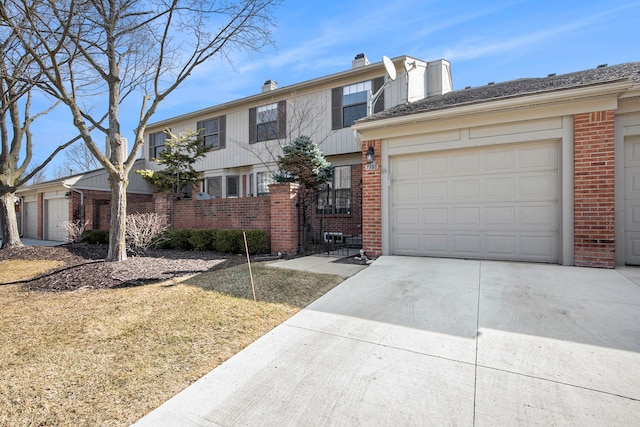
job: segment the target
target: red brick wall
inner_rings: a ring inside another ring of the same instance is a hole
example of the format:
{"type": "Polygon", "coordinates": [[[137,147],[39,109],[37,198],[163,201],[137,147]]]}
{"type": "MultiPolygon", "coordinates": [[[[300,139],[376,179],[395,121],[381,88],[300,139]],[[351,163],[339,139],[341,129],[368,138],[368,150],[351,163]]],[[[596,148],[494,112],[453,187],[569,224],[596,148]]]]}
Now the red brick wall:
{"type": "Polygon", "coordinates": [[[362,223],[363,249],[368,257],[375,258],[382,254],[382,250],[381,227],[382,223],[381,206],[381,173],[382,169],[381,160],[381,142],[377,140],[375,141],[367,141],[362,148],[362,165],[363,169],[362,176],[363,187],[362,204],[362,223]],[[369,146],[373,146],[375,151],[375,163],[379,166],[376,168],[369,166],[367,171],[366,158],[366,152],[369,146]]]}
{"type": "MultiPolygon", "coordinates": [[[[250,198],[235,198],[200,200],[190,199],[172,200],[173,209],[171,221],[173,229],[201,229],[205,228],[226,229],[257,229],[269,231],[270,219],[269,197],[252,197],[250,198]]],[[[157,206],[160,199],[156,198],[156,213],[165,213],[170,202],[162,199],[162,206],[157,206]]]]}
{"type": "Polygon", "coordinates": [[[297,205],[299,184],[295,183],[280,183],[269,185],[270,215],[270,229],[271,233],[270,237],[272,253],[282,253],[295,254],[299,252],[298,213],[297,205]]]}
{"type": "MultiPolygon", "coordinates": [[[[85,222],[88,222],[86,229],[108,230],[110,226],[111,192],[107,191],[82,190],[84,197],[84,211],[85,222]]],[[[127,193],[127,213],[146,212],[153,212],[154,207],[152,195],[146,194],[127,193]]],[[[73,197],[74,207],[74,219],[80,219],[80,195],[75,192],[73,197]]]]}
{"type": "Polygon", "coordinates": [[[575,266],[603,267],[615,268],[615,210],[614,191],[615,183],[614,150],[614,111],[601,111],[576,115],[574,119],[574,258],[575,266]]]}
{"type": "Polygon", "coordinates": [[[38,222],[37,227],[37,239],[44,239],[43,225],[44,213],[44,193],[37,193],[37,207],[38,211],[37,218],[38,222]]]}

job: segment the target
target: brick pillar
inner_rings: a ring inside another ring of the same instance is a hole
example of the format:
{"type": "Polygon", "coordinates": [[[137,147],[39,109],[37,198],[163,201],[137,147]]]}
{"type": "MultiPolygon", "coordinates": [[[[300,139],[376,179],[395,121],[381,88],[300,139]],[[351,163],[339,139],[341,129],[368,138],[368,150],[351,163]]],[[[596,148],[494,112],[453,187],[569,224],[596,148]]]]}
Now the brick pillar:
{"type": "Polygon", "coordinates": [[[167,218],[170,229],[174,227],[173,219],[173,215],[175,195],[174,193],[153,193],[154,208],[154,212],[159,215],[163,215],[167,218]]]}
{"type": "Polygon", "coordinates": [[[574,264],[580,266],[615,268],[615,204],[614,197],[615,177],[614,154],[614,111],[609,110],[575,115],[574,120],[574,250],[574,264]]]}
{"type": "Polygon", "coordinates": [[[298,207],[297,207],[299,184],[295,183],[279,183],[269,185],[270,201],[270,231],[271,253],[278,253],[297,254],[299,246],[299,238],[298,207]]]}
{"type": "Polygon", "coordinates": [[[381,227],[382,223],[381,206],[381,173],[382,169],[381,160],[381,141],[377,140],[375,141],[367,141],[363,144],[362,151],[362,239],[363,249],[368,257],[375,258],[382,254],[382,248],[381,227]],[[373,147],[375,151],[375,162],[367,166],[366,159],[366,153],[369,147],[373,147]]]}

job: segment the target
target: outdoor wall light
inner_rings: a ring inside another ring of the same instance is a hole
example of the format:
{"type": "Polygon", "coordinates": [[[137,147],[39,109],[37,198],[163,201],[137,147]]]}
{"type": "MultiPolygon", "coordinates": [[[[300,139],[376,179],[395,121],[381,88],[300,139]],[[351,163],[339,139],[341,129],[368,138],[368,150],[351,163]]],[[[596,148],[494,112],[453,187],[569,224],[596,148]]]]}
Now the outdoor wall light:
{"type": "Polygon", "coordinates": [[[375,151],[373,146],[369,146],[367,151],[366,154],[366,163],[368,164],[372,164],[374,163],[374,159],[375,151]]]}
{"type": "Polygon", "coordinates": [[[69,191],[67,191],[64,196],[66,197],[64,198],[68,200],[69,198],[70,200],[71,194],[71,192],[69,191]]]}

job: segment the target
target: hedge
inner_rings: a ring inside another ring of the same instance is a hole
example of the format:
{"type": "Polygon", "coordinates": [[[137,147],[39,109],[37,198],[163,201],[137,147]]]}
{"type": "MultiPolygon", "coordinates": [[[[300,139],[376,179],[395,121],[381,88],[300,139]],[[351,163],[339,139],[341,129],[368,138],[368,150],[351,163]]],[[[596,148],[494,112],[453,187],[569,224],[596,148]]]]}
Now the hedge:
{"type": "Polygon", "coordinates": [[[245,253],[243,230],[246,233],[248,250],[250,254],[262,254],[269,253],[270,249],[269,240],[266,231],[253,229],[247,230],[223,229],[181,229],[167,231],[165,237],[159,248],[170,249],[205,251],[215,251],[229,253],[245,253]]]}

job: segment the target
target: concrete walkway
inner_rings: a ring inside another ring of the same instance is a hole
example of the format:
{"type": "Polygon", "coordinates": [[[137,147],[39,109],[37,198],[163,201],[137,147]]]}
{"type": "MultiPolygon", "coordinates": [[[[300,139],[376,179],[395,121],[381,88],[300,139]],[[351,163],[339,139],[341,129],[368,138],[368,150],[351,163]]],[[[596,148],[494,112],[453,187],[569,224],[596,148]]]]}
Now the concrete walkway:
{"type": "Polygon", "coordinates": [[[272,426],[325,425],[360,426],[434,425],[485,426],[543,425],[618,426],[638,425],[640,413],[640,268],[624,268],[613,270],[566,267],[552,265],[405,257],[381,257],[366,269],[358,273],[137,422],[137,426],[227,426],[250,425],[272,426]]]}

